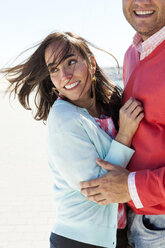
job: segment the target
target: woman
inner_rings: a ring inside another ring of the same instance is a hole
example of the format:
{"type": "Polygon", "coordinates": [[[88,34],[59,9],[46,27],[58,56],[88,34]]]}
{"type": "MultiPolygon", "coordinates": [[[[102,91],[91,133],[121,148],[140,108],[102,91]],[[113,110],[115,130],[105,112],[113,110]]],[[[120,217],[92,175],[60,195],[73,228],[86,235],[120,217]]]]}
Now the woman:
{"type": "Polygon", "coordinates": [[[118,214],[118,204],[111,204],[106,206],[102,206],[87,200],[80,192],[79,182],[89,179],[96,178],[107,172],[96,163],[96,158],[99,157],[112,163],[126,167],[134,152],[129,146],[141,120],[144,116],[142,107],[140,102],[130,99],[126,103],[120,110],[122,93],[120,89],[108,81],[96,62],[93,54],[84,39],[72,33],[64,33],[56,32],[46,37],[37,49],[25,63],[5,70],[8,74],[12,90],[17,95],[20,102],[26,109],[30,109],[29,97],[32,92],[35,92],[34,99],[37,110],[34,119],[47,121],[47,142],[48,158],[49,164],[54,174],[55,179],[54,192],[55,190],[56,216],[55,222],[50,239],[50,247],[69,248],[86,247],[116,247],[116,234],[117,226],[124,228],[126,224],[125,214],[123,205],[120,205],[118,214]],[[118,129],[118,118],[120,123],[118,129]]]}

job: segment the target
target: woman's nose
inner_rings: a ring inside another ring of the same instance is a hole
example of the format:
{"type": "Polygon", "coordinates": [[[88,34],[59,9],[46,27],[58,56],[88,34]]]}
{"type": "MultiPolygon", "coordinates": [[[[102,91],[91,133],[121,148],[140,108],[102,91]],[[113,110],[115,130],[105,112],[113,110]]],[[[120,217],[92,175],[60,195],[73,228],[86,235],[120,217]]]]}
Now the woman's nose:
{"type": "Polygon", "coordinates": [[[61,76],[62,80],[70,80],[72,78],[72,74],[70,70],[66,68],[62,68],[61,72],[61,76]]]}

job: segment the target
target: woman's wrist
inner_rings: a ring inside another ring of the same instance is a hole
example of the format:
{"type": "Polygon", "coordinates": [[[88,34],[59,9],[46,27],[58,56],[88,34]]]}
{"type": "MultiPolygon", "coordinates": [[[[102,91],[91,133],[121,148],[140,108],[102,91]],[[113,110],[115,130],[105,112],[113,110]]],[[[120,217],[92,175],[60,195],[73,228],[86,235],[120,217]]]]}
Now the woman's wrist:
{"type": "Polygon", "coordinates": [[[123,134],[119,133],[118,133],[115,138],[116,141],[126,146],[130,147],[131,146],[132,138],[128,135],[123,134]]]}

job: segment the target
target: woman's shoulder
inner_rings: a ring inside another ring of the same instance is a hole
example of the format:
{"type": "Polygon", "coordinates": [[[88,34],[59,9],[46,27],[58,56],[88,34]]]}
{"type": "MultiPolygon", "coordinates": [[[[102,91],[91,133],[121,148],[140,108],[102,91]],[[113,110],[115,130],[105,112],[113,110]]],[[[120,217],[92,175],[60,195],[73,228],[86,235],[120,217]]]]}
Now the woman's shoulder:
{"type": "Polygon", "coordinates": [[[53,105],[52,108],[53,111],[60,112],[61,110],[66,111],[64,110],[71,111],[75,112],[77,108],[77,106],[65,100],[56,100],[53,105]]]}
{"type": "Polygon", "coordinates": [[[83,117],[81,116],[88,112],[85,109],[81,108],[78,107],[64,100],[57,100],[52,106],[50,110],[47,122],[49,126],[50,125],[53,124],[55,129],[55,127],[57,127],[61,129],[70,128],[72,125],[72,129],[74,125],[80,124],[82,118],[83,117]]]}
{"type": "Polygon", "coordinates": [[[57,100],[53,105],[50,111],[50,114],[52,114],[58,117],[59,118],[69,118],[70,120],[71,116],[73,118],[77,118],[82,114],[87,112],[86,109],[82,108],[79,107],[75,105],[64,100],[57,100]]]}

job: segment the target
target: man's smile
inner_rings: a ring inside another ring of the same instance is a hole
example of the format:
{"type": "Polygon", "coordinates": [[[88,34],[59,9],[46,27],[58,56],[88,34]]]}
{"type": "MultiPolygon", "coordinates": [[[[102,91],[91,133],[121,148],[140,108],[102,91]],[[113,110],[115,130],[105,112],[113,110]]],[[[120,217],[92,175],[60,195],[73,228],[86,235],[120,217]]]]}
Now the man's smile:
{"type": "Polygon", "coordinates": [[[134,11],[135,15],[139,17],[148,17],[154,14],[155,11],[151,10],[138,10],[134,11]]]}

